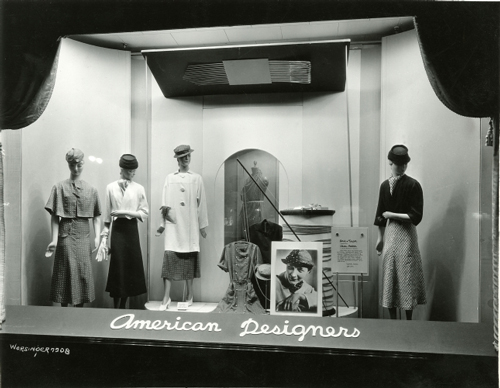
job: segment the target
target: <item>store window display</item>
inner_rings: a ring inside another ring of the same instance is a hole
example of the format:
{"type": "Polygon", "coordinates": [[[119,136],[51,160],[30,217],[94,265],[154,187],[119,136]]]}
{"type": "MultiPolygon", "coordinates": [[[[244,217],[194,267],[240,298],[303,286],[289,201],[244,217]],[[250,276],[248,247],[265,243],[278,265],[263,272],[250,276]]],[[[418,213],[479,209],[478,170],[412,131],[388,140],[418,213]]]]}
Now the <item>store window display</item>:
{"type": "Polygon", "coordinates": [[[94,279],[91,266],[91,256],[99,245],[101,227],[100,222],[101,209],[98,191],[88,183],[81,179],[84,165],[84,154],[80,149],[73,148],[66,153],[66,159],[70,173],[70,178],[57,183],[53,186],[45,208],[51,216],[51,235],[52,239],[47,248],[45,256],[50,257],[55,253],[50,292],[50,300],[65,307],[71,304],[76,307],[83,307],[84,303],[91,303],[95,298],[94,279]],[[94,245],[96,249],[92,250],[90,238],[90,219],[93,224],[95,236],[94,245]]]}
{"type": "Polygon", "coordinates": [[[98,260],[103,258],[106,254],[108,242],[109,246],[110,262],[106,290],[113,299],[115,308],[125,308],[128,297],[138,296],[147,292],[138,228],[138,221],[144,222],[148,218],[149,210],[145,190],[143,186],[133,181],[137,169],[139,164],[135,156],[130,154],[123,154],[119,160],[120,174],[120,179],[109,184],[106,189],[106,207],[104,220],[105,226],[102,235],[103,236],[98,254],[98,260]]]}
{"type": "Polygon", "coordinates": [[[377,253],[383,257],[383,287],[380,296],[380,302],[381,306],[389,309],[391,319],[396,319],[396,309],[404,309],[408,320],[412,319],[412,314],[417,305],[426,304],[426,297],[422,261],[419,248],[416,227],[421,221],[423,216],[423,191],[419,182],[405,174],[410,158],[407,147],[403,145],[394,145],[388,153],[388,158],[391,171],[391,177],[383,182],[380,187],[379,200],[374,224],[378,226],[378,236],[376,246],[377,253]]]}
{"type": "Polygon", "coordinates": [[[164,233],[164,255],[161,275],[164,281],[164,297],[159,310],[167,310],[171,302],[170,291],[172,281],[185,281],[185,296],[188,306],[193,304],[193,279],[201,277],[199,256],[200,248],[200,236],[205,238],[207,234],[206,229],[208,225],[207,205],[202,176],[190,170],[191,154],[194,150],[188,145],[180,145],[174,149],[174,156],[177,160],[179,170],[167,175],[163,189],[162,202],[162,211],[163,221],[156,234],[156,237],[164,233]]]}

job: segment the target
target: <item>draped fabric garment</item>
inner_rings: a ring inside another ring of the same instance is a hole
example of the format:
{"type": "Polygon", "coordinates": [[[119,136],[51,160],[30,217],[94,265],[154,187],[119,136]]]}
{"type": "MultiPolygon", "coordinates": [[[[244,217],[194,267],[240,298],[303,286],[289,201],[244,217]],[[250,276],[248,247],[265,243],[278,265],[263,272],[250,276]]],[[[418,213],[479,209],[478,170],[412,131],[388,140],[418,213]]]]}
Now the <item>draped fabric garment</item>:
{"type": "Polygon", "coordinates": [[[269,183],[266,177],[264,177],[260,168],[254,167],[252,169],[252,178],[248,177],[241,191],[242,206],[240,212],[238,230],[238,238],[249,240],[248,229],[253,225],[262,221],[262,207],[264,199],[264,194],[266,191],[269,183]]]}
{"type": "MultiPolygon", "coordinates": [[[[49,52],[35,54],[27,53],[23,53],[23,61],[18,65],[16,82],[11,90],[11,93],[7,94],[8,88],[0,88],[0,129],[18,129],[26,127],[35,122],[42,114],[45,110],[50,100],[55,84],[61,43],[59,41],[56,47],[52,46],[49,52]]],[[[14,82],[14,78],[3,81],[6,82],[14,82]]]]}
{"type": "MultiPolygon", "coordinates": [[[[271,249],[272,241],[282,241],[283,237],[283,228],[279,225],[266,219],[261,222],[250,226],[250,241],[259,247],[262,257],[263,264],[271,264],[271,249]]],[[[270,279],[263,280],[256,277],[253,277],[252,281],[261,305],[268,309],[270,306],[270,279]]]]}
{"type": "Polygon", "coordinates": [[[265,314],[265,310],[260,303],[255,292],[251,279],[254,275],[256,266],[263,263],[259,248],[254,244],[243,241],[238,241],[226,245],[223,250],[220,261],[218,265],[222,270],[229,273],[230,282],[225,295],[219,303],[214,312],[221,313],[242,313],[265,314]]]}
{"type": "Polygon", "coordinates": [[[499,19],[498,7],[494,12],[489,12],[487,7],[479,7],[473,3],[461,5],[445,13],[439,12],[417,15],[414,21],[424,66],[430,83],[436,95],[444,105],[457,114],[468,117],[491,117],[498,114],[499,55],[498,57],[499,19]]]}
{"type": "Polygon", "coordinates": [[[279,225],[275,223],[269,221],[266,219],[261,222],[250,227],[250,241],[258,246],[260,250],[262,257],[263,262],[269,264],[271,263],[271,247],[272,241],[282,241],[283,237],[283,228],[279,225]]]}

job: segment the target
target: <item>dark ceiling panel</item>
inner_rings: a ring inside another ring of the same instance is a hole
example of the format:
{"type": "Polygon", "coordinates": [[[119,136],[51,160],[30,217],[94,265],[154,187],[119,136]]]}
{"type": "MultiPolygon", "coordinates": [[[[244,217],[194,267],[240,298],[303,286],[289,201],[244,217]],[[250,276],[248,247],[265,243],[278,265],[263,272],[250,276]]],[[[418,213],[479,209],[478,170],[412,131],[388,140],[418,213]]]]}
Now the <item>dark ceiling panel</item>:
{"type": "Polygon", "coordinates": [[[349,40],[314,42],[284,44],[235,46],[211,48],[158,50],[143,51],[150,69],[165,97],[173,97],[205,95],[264,93],[315,92],[341,92],[345,90],[346,76],[346,65],[349,46],[349,40]],[[196,64],[217,63],[226,60],[257,59],[266,58],[270,60],[311,61],[311,84],[278,83],[251,85],[198,85],[182,79],[188,65],[196,64]]]}

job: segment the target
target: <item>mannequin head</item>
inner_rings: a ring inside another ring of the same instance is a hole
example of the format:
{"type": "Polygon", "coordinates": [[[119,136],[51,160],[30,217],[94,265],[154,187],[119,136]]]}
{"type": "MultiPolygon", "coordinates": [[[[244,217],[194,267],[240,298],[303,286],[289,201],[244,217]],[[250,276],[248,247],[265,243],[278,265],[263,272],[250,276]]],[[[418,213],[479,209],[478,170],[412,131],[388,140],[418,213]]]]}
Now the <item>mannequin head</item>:
{"type": "Polygon", "coordinates": [[[124,168],[120,169],[120,175],[122,179],[124,179],[132,181],[135,175],[136,171],[135,169],[131,170],[132,169],[122,169],[124,168]]]}
{"type": "Polygon", "coordinates": [[[84,155],[82,151],[73,147],[72,149],[67,152],[66,156],[66,160],[68,164],[68,167],[70,171],[70,179],[73,180],[79,179],[83,170],[84,162],[84,155]]]}
{"type": "Polygon", "coordinates": [[[194,150],[189,147],[191,146],[187,145],[180,145],[174,149],[174,157],[178,159],[177,160],[180,172],[187,172],[189,169],[189,167],[191,159],[191,154],[194,150]]]}
{"type": "Polygon", "coordinates": [[[390,165],[392,176],[400,176],[404,174],[407,168],[408,163],[411,159],[409,156],[407,147],[403,145],[394,145],[391,149],[388,154],[389,165],[390,165]]]}
{"type": "Polygon", "coordinates": [[[138,162],[135,156],[131,154],[125,154],[123,155],[122,155],[119,162],[120,170],[120,175],[122,179],[132,180],[135,175],[136,171],[138,167],[138,162]]]}
{"type": "Polygon", "coordinates": [[[392,176],[397,177],[395,176],[400,176],[404,174],[406,170],[408,165],[407,164],[399,165],[398,165],[391,161],[389,161],[389,163],[391,171],[392,176]]]}

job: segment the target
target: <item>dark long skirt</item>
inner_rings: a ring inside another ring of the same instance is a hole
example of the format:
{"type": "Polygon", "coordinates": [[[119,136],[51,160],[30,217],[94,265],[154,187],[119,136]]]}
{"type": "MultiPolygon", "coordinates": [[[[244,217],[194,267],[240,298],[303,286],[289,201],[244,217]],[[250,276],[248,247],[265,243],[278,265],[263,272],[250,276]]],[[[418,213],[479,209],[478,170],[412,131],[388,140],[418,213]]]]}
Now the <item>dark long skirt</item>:
{"type": "Polygon", "coordinates": [[[106,290],[112,298],[136,296],[147,292],[140,243],[137,223],[137,219],[119,218],[113,221],[111,232],[110,263],[106,290]]]}
{"type": "Polygon", "coordinates": [[[88,218],[61,218],[59,225],[59,233],[54,262],[50,294],[50,300],[57,303],[70,304],[78,304],[91,302],[95,299],[94,282],[92,273],[91,260],[90,227],[88,218]]]}

